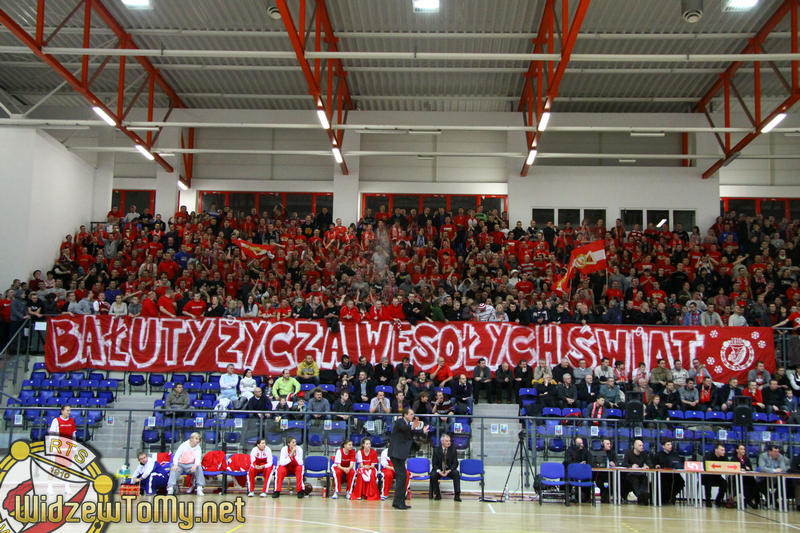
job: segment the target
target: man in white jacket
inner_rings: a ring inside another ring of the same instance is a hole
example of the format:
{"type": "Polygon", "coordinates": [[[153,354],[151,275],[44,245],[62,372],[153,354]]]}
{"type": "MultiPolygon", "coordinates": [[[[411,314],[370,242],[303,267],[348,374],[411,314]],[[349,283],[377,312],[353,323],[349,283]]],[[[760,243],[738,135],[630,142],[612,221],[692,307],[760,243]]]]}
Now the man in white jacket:
{"type": "MultiPolygon", "coordinates": [[[[205,482],[203,471],[201,464],[202,458],[202,450],[200,444],[201,437],[199,433],[195,432],[190,435],[190,439],[182,443],[173,455],[173,461],[167,486],[167,493],[170,495],[174,494],[175,485],[180,476],[189,474],[193,475],[194,480],[194,484],[197,488],[197,496],[204,496],[203,489],[205,482]]],[[[186,493],[191,493],[194,487],[190,487],[186,493]]]]}
{"type": "Polygon", "coordinates": [[[279,498],[283,480],[287,474],[294,474],[296,478],[296,491],[298,499],[305,497],[303,482],[303,473],[304,469],[303,464],[303,451],[301,447],[297,445],[296,437],[289,437],[287,441],[287,445],[281,448],[276,477],[276,483],[272,498],[279,498]]]}

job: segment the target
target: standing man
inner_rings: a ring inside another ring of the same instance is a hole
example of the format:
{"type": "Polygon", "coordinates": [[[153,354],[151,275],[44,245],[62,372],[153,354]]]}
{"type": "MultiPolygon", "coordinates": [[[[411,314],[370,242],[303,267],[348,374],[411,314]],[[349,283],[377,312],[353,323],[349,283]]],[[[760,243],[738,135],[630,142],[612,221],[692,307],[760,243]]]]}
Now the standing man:
{"type": "Polygon", "coordinates": [[[455,494],[454,501],[460,502],[460,475],[458,469],[459,463],[455,447],[451,446],[451,437],[447,434],[441,435],[441,445],[434,449],[431,465],[432,469],[430,474],[429,491],[429,499],[441,500],[441,495],[439,482],[441,478],[447,478],[452,480],[455,494]]]}
{"type": "MultiPolygon", "coordinates": [[[[392,506],[397,509],[405,510],[412,508],[405,503],[405,490],[407,475],[405,464],[410,452],[412,443],[412,422],[415,426],[414,429],[418,429],[423,424],[419,421],[414,422],[414,411],[409,408],[405,408],[401,417],[397,419],[393,425],[389,447],[389,457],[395,469],[395,492],[392,506]]],[[[429,430],[429,426],[424,426],[423,433],[427,434],[429,430]]]]}

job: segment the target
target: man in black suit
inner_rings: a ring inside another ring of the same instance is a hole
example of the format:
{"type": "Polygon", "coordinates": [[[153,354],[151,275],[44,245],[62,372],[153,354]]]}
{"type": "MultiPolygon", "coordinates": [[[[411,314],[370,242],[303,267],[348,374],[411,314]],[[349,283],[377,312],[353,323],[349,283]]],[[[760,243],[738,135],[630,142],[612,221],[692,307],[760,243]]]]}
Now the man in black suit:
{"type": "MultiPolygon", "coordinates": [[[[406,505],[405,500],[405,491],[407,474],[405,464],[410,452],[413,441],[412,432],[412,426],[414,419],[414,411],[409,408],[405,408],[402,413],[402,416],[396,419],[393,425],[390,440],[388,452],[389,457],[395,470],[395,491],[392,507],[399,509],[410,509],[410,506],[406,505]]],[[[426,435],[429,430],[429,426],[425,426],[422,430],[426,435]]]]}
{"type": "Polygon", "coordinates": [[[457,451],[451,444],[451,437],[447,434],[441,435],[441,445],[434,449],[431,465],[432,469],[430,474],[429,493],[429,499],[441,500],[441,495],[439,483],[440,479],[446,477],[452,480],[455,494],[454,501],[460,502],[460,474],[458,470],[459,462],[457,458],[457,451]]]}

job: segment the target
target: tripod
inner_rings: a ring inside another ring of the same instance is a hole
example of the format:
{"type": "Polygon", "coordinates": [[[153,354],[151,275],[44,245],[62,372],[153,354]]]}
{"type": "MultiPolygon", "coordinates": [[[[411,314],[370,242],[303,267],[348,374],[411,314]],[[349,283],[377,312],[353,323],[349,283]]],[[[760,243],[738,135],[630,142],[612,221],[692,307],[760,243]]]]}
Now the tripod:
{"type": "Polygon", "coordinates": [[[525,487],[530,485],[525,480],[535,476],[531,464],[525,440],[526,432],[523,428],[518,434],[518,441],[516,449],[509,468],[502,493],[503,498],[507,499],[509,495],[508,487],[512,471],[516,465],[519,460],[520,476],[520,495],[523,502],[525,498],[525,487]]]}

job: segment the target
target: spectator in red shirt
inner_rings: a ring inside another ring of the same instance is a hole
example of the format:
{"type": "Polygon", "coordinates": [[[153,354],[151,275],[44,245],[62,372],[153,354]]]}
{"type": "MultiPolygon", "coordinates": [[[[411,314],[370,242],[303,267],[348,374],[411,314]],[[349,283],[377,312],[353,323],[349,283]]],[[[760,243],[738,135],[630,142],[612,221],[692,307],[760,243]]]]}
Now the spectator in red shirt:
{"type": "Polygon", "coordinates": [[[453,373],[449,366],[447,366],[443,357],[439,357],[437,361],[437,366],[431,374],[437,387],[443,387],[448,386],[448,384],[453,378],[453,373]]]}
{"type": "Polygon", "coordinates": [[[197,319],[203,317],[207,306],[201,297],[201,293],[199,291],[194,293],[193,298],[183,306],[182,315],[190,318],[197,319]]]}
{"type": "Polygon", "coordinates": [[[159,316],[166,317],[175,318],[176,316],[175,302],[173,297],[173,293],[172,289],[167,288],[164,293],[165,294],[158,299],[158,306],[159,316]]]}
{"type": "Polygon", "coordinates": [[[159,312],[158,307],[156,303],[156,292],[152,290],[147,293],[147,297],[143,299],[141,304],[142,306],[140,316],[145,317],[159,317],[159,312]]]}
{"type": "Polygon", "coordinates": [[[361,314],[359,310],[355,306],[353,300],[348,299],[345,304],[340,310],[339,317],[340,322],[357,322],[361,320],[361,314]]]}

